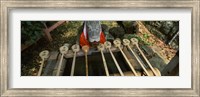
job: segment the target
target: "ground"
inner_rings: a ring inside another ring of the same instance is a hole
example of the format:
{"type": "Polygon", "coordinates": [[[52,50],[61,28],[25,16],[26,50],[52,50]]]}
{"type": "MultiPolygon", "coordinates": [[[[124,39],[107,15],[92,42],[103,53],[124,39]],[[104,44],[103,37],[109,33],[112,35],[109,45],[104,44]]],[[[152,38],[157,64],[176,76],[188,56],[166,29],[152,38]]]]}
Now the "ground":
{"type": "Polygon", "coordinates": [[[177,51],[177,50],[166,44],[158,38],[149,32],[142,23],[138,21],[138,27],[139,25],[138,30],[138,31],[137,35],[147,42],[151,44],[150,46],[149,44],[150,49],[151,47],[153,51],[157,53],[160,57],[162,57],[163,60],[164,58],[165,63],[169,63],[169,62],[175,55],[177,51]]]}

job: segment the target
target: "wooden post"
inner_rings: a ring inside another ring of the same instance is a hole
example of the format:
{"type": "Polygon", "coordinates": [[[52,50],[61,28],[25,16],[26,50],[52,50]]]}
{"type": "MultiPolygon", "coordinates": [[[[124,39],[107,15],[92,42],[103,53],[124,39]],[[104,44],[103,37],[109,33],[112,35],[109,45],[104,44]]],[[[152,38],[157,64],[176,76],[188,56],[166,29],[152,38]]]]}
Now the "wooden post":
{"type": "Polygon", "coordinates": [[[45,35],[50,43],[52,40],[53,40],[50,33],[52,31],[65,22],[67,21],[59,21],[53,25],[52,26],[48,28],[44,22],[45,29],[43,30],[45,34],[45,35]]]}

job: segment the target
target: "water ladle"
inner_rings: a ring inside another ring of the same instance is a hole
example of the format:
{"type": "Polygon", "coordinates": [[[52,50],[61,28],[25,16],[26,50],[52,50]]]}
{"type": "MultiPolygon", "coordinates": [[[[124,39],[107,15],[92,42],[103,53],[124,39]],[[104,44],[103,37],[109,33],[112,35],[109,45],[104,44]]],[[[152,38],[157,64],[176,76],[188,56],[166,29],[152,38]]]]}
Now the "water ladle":
{"type": "Polygon", "coordinates": [[[115,64],[121,76],[125,76],[124,75],[117,61],[116,60],[116,59],[113,54],[110,48],[111,48],[111,43],[108,41],[107,40],[104,44],[105,48],[109,50],[110,53],[115,64]]]}
{"type": "MultiPolygon", "coordinates": [[[[148,68],[147,70],[150,75],[150,76],[154,76],[154,74],[151,69],[148,68]]],[[[161,76],[161,74],[159,70],[157,70],[159,69],[154,67],[155,72],[159,75],[157,76],[161,76]]],[[[143,76],[146,76],[147,75],[146,72],[143,72],[143,76]]]]}
{"type": "Polygon", "coordinates": [[[123,45],[127,47],[132,53],[136,59],[139,63],[140,65],[147,75],[148,76],[150,76],[149,72],[147,71],[143,64],[138,58],[134,51],[131,49],[130,45],[130,41],[127,39],[123,39],[123,45]]]}
{"type": "Polygon", "coordinates": [[[136,45],[137,49],[138,49],[142,56],[145,60],[154,74],[154,75],[159,76],[159,75],[154,69],[144,54],[140,48],[138,44],[138,40],[135,38],[131,38],[131,41],[133,45],[136,45]]]}
{"type": "Polygon", "coordinates": [[[105,72],[106,72],[106,76],[109,76],[109,73],[106,61],[103,53],[104,47],[104,45],[100,43],[97,47],[98,49],[101,53],[102,58],[104,66],[105,72]]]}
{"type": "Polygon", "coordinates": [[[121,48],[121,41],[117,39],[116,38],[113,42],[116,48],[117,47],[119,49],[125,59],[129,66],[131,70],[135,76],[139,76],[138,75],[133,67],[124,53],[121,48]]]}
{"type": "Polygon", "coordinates": [[[71,70],[70,76],[73,76],[74,74],[75,65],[76,57],[76,53],[80,50],[80,46],[77,44],[76,44],[72,46],[72,50],[74,53],[72,65],[71,70]]]}
{"type": "Polygon", "coordinates": [[[60,59],[57,71],[56,76],[59,76],[61,67],[62,65],[63,58],[64,54],[66,54],[68,51],[68,46],[65,45],[61,47],[60,46],[60,50],[59,48],[61,55],[61,59],[60,59]]]}
{"type": "Polygon", "coordinates": [[[88,76],[88,60],[87,55],[89,50],[89,46],[88,45],[84,45],[82,48],[82,49],[85,54],[85,59],[86,71],[86,76],[88,76]]]}
{"type": "Polygon", "coordinates": [[[44,61],[49,57],[49,51],[47,50],[45,50],[41,52],[40,51],[39,55],[42,60],[40,63],[41,63],[40,66],[40,68],[37,76],[41,76],[42,70],[44,65],[44,61]]]}

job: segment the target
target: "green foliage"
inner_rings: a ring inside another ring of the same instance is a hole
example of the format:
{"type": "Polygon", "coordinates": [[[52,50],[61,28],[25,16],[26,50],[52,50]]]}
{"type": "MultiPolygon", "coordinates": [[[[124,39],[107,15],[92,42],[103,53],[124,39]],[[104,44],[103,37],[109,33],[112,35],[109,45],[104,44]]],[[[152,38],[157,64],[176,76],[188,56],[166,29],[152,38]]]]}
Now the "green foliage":
{"type": "Polygon", "coordinates": [[[150,37],[149,36],[148,34],[143,34],[143,38],[140,37],[135,34],[131,34],[125,37],[128,39],[134,38],[138,39],[139,43],[143,43],[144,45],[148,45],[149,46],[154,44],[149,42],[146,40],[150,37]]]}
{"type": "Polygon", "coordinates": [[[123,25],[127,28],[134,26],[133,25],[133,21],[123,21],[123,25]]]}
{"type": "Polygon", "coordinates": [[[35,43],[43,34],[43,31],[42,31],[44,27],[45,26],[41,23],[43,22],[37,21],[21,21],[21,43],[26,45],[35,43]]]}
{"type": "Polygon", "coordinates": [[[107,28],[109,29],[113,27],[117,27],[118,26],[117,22],[113,21],[101,21],[101,24],[104,24],[109,27],[107,28]]]}
{"type": "Polygon", "coordinates": [[[150,34],[145,33],[144,35],[143,33],[143,38],[144,44],[149,45],[153,45],[153,43],[147,41],[150,36],[148,35],[150,34]]]}
{"type": "Polygon", "coordinates": [[[145,34],[147,33],[143,34],[144,39],[147,40],[149,38],[149,34],[145,34]]]}

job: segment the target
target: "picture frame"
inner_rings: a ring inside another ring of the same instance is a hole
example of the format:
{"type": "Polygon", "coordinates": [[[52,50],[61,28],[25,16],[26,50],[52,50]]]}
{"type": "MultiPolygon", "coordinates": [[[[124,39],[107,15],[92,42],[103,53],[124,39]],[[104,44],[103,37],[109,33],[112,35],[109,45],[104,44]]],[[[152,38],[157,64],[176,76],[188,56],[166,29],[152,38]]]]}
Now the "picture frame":
{"type": "Polygon", "coordinates": [[[93,96],[91,97],[98,96],[154,96],[188,96],[186,97],[192,96],[196,97],[200,96],[199,87],[200,87],[199,83],[200,77],[199,67],[200,51],[200,41],[199,43],[200,33],[199,25],[200,17],[200,0],[173,0],[175,1],[159,0],[155,1],[151,0],[148,1],[144,0],[130,0],[124,1],[120,0],[112,1],[108,1],[104,0],[100,1],[84,0],[86,1],[70,0],[65,1],[61,0],[39,0],[41,1],[35,0],[1,0],[1,31],[0,35],[1,39],[0,48],[0,69],[1,73],[0,78],[1,85],[0,83],[1,90],[0,94],[2,97],[15,96],[25,96],[29,97],[34,96],[93,96]],[[9,43],[8,45],[9,37],[9,27],[8,20],[9,14],[8,14],[11,9],[16,9],[18,8],[93,8],[91,9],[100,8],[156,8],[188,8],[192,9],[192,37],[192,51],[191,55],[192,59],[192,75],[191,82],[192,80],[192,85],[190,89],[185,89],[181,88],[181,89],[176,88],[172,89],[163,88],[161,89],[153,88],[149,89],[143,88],[126,88],[128,89],[122,88],[114,89],[110,88],[96,89],[97,88],[83,89],[85,88],[79,89],[61,88],[57,89],[53,88],[38,88],[22,89],[24,88],[16,89],[9,89],[9,82],[13,80],[9,80],[9,63],[10,65],[9,58],[10,55],[9,50],[9,43]]]}

